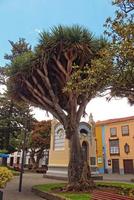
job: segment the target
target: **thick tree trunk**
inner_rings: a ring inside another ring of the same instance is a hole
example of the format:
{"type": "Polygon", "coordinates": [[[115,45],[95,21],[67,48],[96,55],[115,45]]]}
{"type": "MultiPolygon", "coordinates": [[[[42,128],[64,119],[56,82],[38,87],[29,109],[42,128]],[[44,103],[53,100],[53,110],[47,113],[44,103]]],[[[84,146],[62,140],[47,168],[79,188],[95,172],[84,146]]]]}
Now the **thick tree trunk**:
{"type": "Polygon", "coordinates": [[[42,158],[40,154],[39,155],[37,154],[35,159],[35,153],[31,153],[30,156],[32,164],[32,169],[36,169],[39,168],[39,163],[41,158],[42,158]]]}
{"type": "Polygon", "coordinates": [[[69,183],[74,183],[79,181],[81,177],[83,164],[82,153],[82,151],[79,138],[78,135],[77,130],[74,130],[71,138],[69,142],[70,142],[70,158],[68,168],[68,179],[69,183]]]}
{"type": "Polygon", "coordinates": [[[37,168],[35,159],[34,154],[35,153],[31,152],[30,157],[32,164],[32,169],[36,169],[37,168]]]}
{"type": "Polygon", "coordinates": [[[39,168],[40,157],[39,159],[37,156],[35,163],[36,169],[39,168]]]}
{"type": "Polygon", "coordinates": [[[92,179],[91,178],[90,168],[88,162],[83,159],[82,147],[80,143],[79,135],[78,131],[78,127],[75,126],[74,130],[73,131],[72,136],[69,141],[70,141],[70,158],[68,168],[68,183],[67,190],[82,191],[88,191],[94,187],[95,185],[92,179]]]}

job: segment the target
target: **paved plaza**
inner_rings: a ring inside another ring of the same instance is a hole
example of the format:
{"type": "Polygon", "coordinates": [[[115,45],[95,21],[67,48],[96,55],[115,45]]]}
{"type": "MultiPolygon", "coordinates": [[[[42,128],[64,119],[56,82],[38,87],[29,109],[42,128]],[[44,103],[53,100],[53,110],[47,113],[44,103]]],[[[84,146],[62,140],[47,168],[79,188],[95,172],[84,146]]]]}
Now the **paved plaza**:
{"type": "Polygon", "coordinates": [[[31,192],[31,187],[34,185],[42,184],[45,183],[60,182],[62,181],[47,179],[43,178],[42,174],[25,173],[24,175],[23,182],[23,188],[21,194],[19,191],[18,193],[19,178],[17,175],[13,180],[8,183],[4,191],[4,200],[41,200],[43,199],[35,195],[31,192]]]}

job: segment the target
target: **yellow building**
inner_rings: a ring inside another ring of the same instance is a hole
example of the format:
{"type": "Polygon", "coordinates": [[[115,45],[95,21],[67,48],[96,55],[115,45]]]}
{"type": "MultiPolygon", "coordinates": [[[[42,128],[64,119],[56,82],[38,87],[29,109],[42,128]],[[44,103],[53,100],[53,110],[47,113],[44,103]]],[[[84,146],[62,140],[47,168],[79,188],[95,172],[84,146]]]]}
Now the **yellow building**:
{"type": "MultiPolygon", "coordinates": [[[[49,155],[49,163],[47,175],[52,175],[61,177],[66,177],[67,175],[67,169],[69,161],[69,142],[65,137],[65,132],[63,127],[57,120],[53,120],[52,122],[51,137],[51,141],[49,155]]],[[[91,168],[91,170],[93,174],[96,173],[97,166],[96,165],[96,147],[95,134],[93,133],[93,129],[91,125],[91,124],[84,122],[80,122],[79,130],[79,134],[80,140],[82,147],[84,157],[87,159],[91,168]]]]}
{"type": "Polygon", "coordinates": [[[102,121],[97,121],[95,130],[96,134],[97,152],[97,160],[98,166],[100,173],[108,172],[109,173],[119,173],[121,174],[134,173],[134,116],[130,116],[132,117],[127,117],[123,118],[113,119],[102,121]]]}

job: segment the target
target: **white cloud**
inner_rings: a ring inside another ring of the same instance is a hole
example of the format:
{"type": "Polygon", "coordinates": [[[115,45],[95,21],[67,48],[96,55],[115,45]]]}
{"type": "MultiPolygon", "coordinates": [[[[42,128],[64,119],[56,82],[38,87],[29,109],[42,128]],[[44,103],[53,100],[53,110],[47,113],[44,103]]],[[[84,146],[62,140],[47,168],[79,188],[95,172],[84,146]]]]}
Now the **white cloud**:
{"type": "Polygon", "coordinates": [[[94,98],[88,105],[86,111],[88,114],[92,113],[95,121],[102,120],[104,120],[114,118],[118,118],[130,116],[134,116],[134,106],[130,106],[128,103],[126,98],[120,99],[113,99],[109,102],[104,99],[106,98],[94,98]]]}
{"type": "Polygon", "coordinates": [[[33,30],[35,31],[34,32],[38,33],[38,34],[42,32],[42,30],[37,28],[33,30]]]}
{"type": "MultiPolygon", "coordinates": [[[[100,120],[104,120],[114,118],[118,118],[130,116],[134,116],[134,106],[130,106],[127,102],[127,100],[126,98],[118,100],[114,99],[113,99],[109,102],[106,101],[105,98],[95,98],[89,103],[86,109],[87,116],[81,120],[87,121],[91,112],[93,115],[94,120],[96,121],[100,120]]],[[[52,115],[49,116],[51,117],[47,117],[45,111],[38,109],[34,109],[35,116],[39,121],[51,118],[52,120],[52,115]]]]}

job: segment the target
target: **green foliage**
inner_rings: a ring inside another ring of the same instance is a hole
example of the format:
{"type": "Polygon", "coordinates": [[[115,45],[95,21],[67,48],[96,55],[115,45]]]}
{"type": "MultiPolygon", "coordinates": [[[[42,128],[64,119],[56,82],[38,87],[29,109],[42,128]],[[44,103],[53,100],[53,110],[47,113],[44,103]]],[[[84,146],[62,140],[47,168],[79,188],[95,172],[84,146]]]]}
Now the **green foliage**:
{"type": "MultiPolygon", "coordinates": [[[[44,94],[46,98],[50,101],[55,98],[58,98],[58,102],[62,109],[66,111],[71,109],[66,107],[70,104],[67,103],[70,95],[70,90],[75,93],[76,91],[81,95],[77,98],[83,101],[82,93],[89,100],[97,95],[101,90],[103,91],[107,86],[108,80],[110,73],[111,68],[107,67],[102,64],[100,65],[99,59],[102,59],[104,47],[108,45],[107,41],[103,37],[95,38],[91,32],[87,29],[81,26],[75,25],[70,27],[64,26],[53,27],[50,32],[42,32],[40,35],[39,44],[35,47],[35,51],[32,52],[32,57],[31,56],[31,51],[29,57],[29,52],[25,54],[20,56],[11,63],[9,70],[14,77],[9,84],[12,85],[11,90],[16,99],[18,94],[18,97],[23,96],[31,102],[37,103],[38,106],[45,107],[45,109],[51,112],[54,109],[49,110],[48,106],[42,106],[42,100],[37,99],[39,95],[40,99],[44,89],[44,94]],[[39,76],[39,72],[36,71],[37,69],[42,71],[42,73],[47,73],[48,77],[47,82],[44,78],[39,76]],[[53,98],[50,94],[50,85],[54,93],[53,98]],[[76,82],[78,83],[76,89],[75,86],[76,82]],[[23,79],[27,79],[27,82],[23,81],[23,79]],[[30,95],[31,92],[36,94],[30,95]],[[46,67],[45,71],[42,69],[46,67]],[[36,88],[34,90],[32,86],[36,88]],[[38,91],[42,93],[40,95],[38,91]],[[33,58],[35,56],[35,61],[33,58]],[[25,74],[22,72],[27,72],[25,74]],[[98,85],[97,83],[101,83],[98,85]]],[[[79,101],[76,102],[79,104],[79,101]]]]}
{"type": "Polygon", "coordinates": [[[28,105],[27,105],[23,103],[19,103],[14,101],[9,97],[8,93],[5,93],[0,96],[0,142],[0,149],[5,149],[10,153],[14,152],[18,146],[19,141],[21,140],[22,143],[22,139],[23,138],[19,135],[22,135],[22,130],[23,130],[28,127],[25,127],[25,122],[27,118],[27,122],[30,119],[32,123],[33,117],[30,113],[31,111],[28,105]],[[18,140],[20,136],[21,138],[20,140],[18,140]]]}
{"type": "Polygon", "coordinates": [[[70,200],[91,200],[91,195],[90,194],[82,193],[77,193],[79,194],[75,193],[62,193],[64,194],[60,194],[70,200]]]}
{"type": "Polygon", "coordinates": [[[9,40],[9,42],[12,48],[11,50],[11,54],[5,54],[4,58],[7,60],[9,60],[11,62],[16,58],[21,55],[22,55],[26,52],[31,52],[31,46],[29,46],[29,45],[25,40],[24,38],[19,38],[19,39],[18,41],[14,43],[14,42],[9,40]]]}
{"type": "Polygon", "coordinates": [[[40,34],[40,38],[39,42],[41,46],[42,44],[47,50],[50,47],[54,47],[54,45],[60,41],[63,41],[61,42],[66,43],[66,47],[70,47],[71,44],[71,46],[79,43],[80,45],[82,42],[86,43],[87,41],[88,45],[90,42],[92,45],[92,40],[93,36],[91,32],[87,31],[89,30],[81,26],[75,25],[71,27],[67,26],[63,26],[59,25],[60,26],[56,26],[52,27],[50,32],[45,32],[45,31],[40,34]]]}
{"type": "MultiPolygon", "coordinates": [[[[128,14],[123,10],[118,9],[115,14],[115,18],[114,19],[108,18],[106,21],[105,25],[106,29],[105,34],[110,38],[111,42],[110,48],[106,48],[106,55],[103,60],[104,63],[106,60],[106,65],[108,64],[109,66],[112,64],[113,66],[113,74],[111,78],[110,86],[111,92],[111,96],[127,97],[131,105],[132,104],[134,103],[134,45],[133,47],[134,41],[134,20],[133,22],[134,17],[130,10],[128,14]],[[113,63],[108,63],[107,62],[110,55],[112,62],[113,63]]],[[[118,5],[122,5],[121,4],[127,7],[129,3],[128,1],[122,0],[123,1],[118,1],[114,2],[118,5]]]]}
{"type": "Polygon", "coordinates": [[[35,58],[35,57],[33,52],[24,52],[23,54],[16,57],[12,62],[12,67],[9,67],[7,70],[7,75],[11,75],[9,76],[13,75],[18,72],[21,73],[29,73],[27,72],[31,70],[30,65],[31,61],[32,63],[35,58]]]}
{"type": "Polygon", "coordinates": [[[34,186],[35,189],[39,189],[41,191],[45,191],[49,192],[50,191],[54,188],[60,188],[65,186],[65,183],[52,183],[50,184],[43,184],[34,186]]]}
{"type": "Polygon", "coordinates": [[[7,182],[11,180],[13,176],[11,171],[5,167],[0,167],[0,188],[4,188],[5,187],[7,182]]]}
{"type": "Polygon", "coordinates": [[[126,188],[127,190],[127,188],[131,189],[134,188],[134,184],[125,183],[121,182],[97,182],[97,184],[96,182],[97,186],[102,186],[106,187],[104,186],[113,187],[122,188],[126,188]]]}
{"type": "Polygon", "coordinates": [[[114,188],[118,189],[118,190],[120,194],[129,196],[134,197],[134,184],[125,183],[121,182],[97,182],[97,186],[104,187],[114,188]]]}
{"type": "MultiPolygon", "coordinates": [[[[29,105],[21,101],[22,102],[17,102],[11,95],[9,91],[10,86],[7,82],[9,74],[11,75],[18,66],[19,59],[21,59],[21,62],[23,62],[25,67],[26,67],[27,60],[27,56],[31,58],[32,57],[32,53],[31,48],[28,43],[26,43],[25,39],[21,38],[17,42],[9,41],[10,44],[12,48],[11,49],[11,54],[6,54],[4,58],[10,62],[4,67],[6,68],[2,68],[2,77],[6,86],[6,91],[2,94],[0,94],[0,138],[1,142],[0,144],[0,148],[8,149],[9,153],[10,152],[14,151],[17,144],[18,138],[21,133],[22,129],[28,128],[25,125],[26,117],[28,122],[30,120],[32,121],[32,115],[30,114],[31,110],[29,105]],[[11,70],[10,65],[13,64],[13,68],[11,70]],[[22,60],[20,57],[22,54],[22,60]]],[[[21,66],[19,64],[20,68],[21,70],[21,66]]]]}

